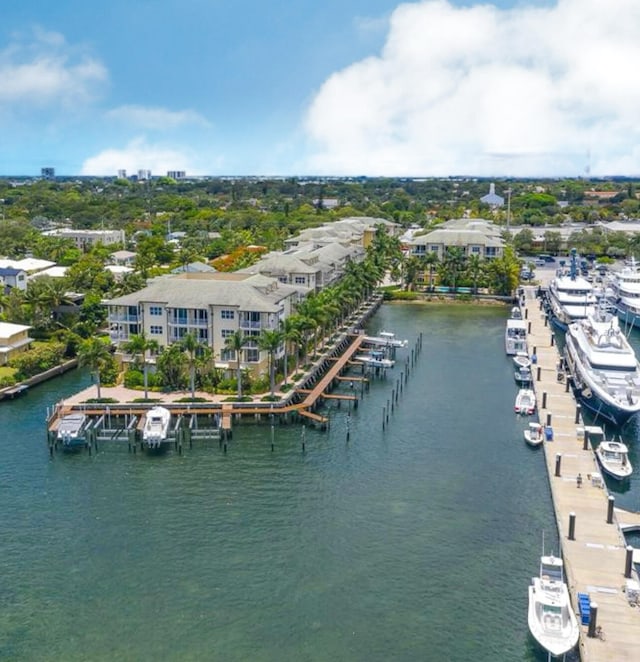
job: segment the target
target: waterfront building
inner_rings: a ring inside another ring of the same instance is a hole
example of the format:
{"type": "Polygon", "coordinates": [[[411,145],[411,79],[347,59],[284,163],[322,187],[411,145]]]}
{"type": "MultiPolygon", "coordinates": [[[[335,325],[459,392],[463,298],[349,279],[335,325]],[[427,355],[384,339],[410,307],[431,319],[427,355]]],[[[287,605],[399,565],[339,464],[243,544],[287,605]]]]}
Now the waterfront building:
{"type": "MultiPolygon", "coordinates": [[[[267,276],[237,273],[186,273],[158,278],[152,281],[142,290],[106,301],[111,341],[120,346],[127,342],[131,336],[144,333],[147,338],[157,341],[160,347],[166,347],[181,340],[190,333],[212,350],[218,367],[235,369],[238,356],[226,347],[226,339],[239,330],[248,340],[240,355],[241,367],[249,369],[256,374],[264,373],[268,364],[268,352],[258,349],[257,338],[264,329],[276,330],[291,312],[294,304],[300,297],[300,291],[267,276]]],[[[282,355],[283,346],[275,358],[282,355]]]]}
{"type": "Polygon", "coordinates": [[[10,360],[23,351],[27,350],[33,339],[29,337],[28,333],[31,327],[22,325],[4,322],[0,322],[0,365],[6,365],[10,360]]]}
{"type": "Polygon", "coordinates": [[[134,252],[126,250],[119,250],[110,254],[109,258],[112,263],[116,265],[129,266],[133,266],[137,254],[134,252]]]}
{"type": "Polygon", "coordinates": [[[444,223],[436,229],[423,235],[412,237],[408,242],[411,256],[423,256],[433,252],[442,260],[448,249],[456,247],[462,249],[463,255],[467,257],[475,255],[482,258],[489,259],[501,257],[504,253],[505,243],[501,236],[501,228],[490,221],[482,219],[453,219],[444,223]]]}

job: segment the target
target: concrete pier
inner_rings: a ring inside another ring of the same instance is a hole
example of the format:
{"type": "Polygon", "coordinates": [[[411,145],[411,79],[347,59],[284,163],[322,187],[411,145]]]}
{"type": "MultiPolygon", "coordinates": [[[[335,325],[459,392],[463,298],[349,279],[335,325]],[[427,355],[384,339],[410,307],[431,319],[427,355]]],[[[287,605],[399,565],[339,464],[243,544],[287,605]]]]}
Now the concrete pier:
{"type": "MultiPolygon", "coordinates": [[[[588,627],[582,624],[579,645],[581,659],[587,661],[635,661],[640,654],[640,607],[630,604],[626,590],[627,582],[625,575],[626,545],[618,520],[619,514],[613,507],[614,499],[607,492],[593,451],[584,441],[584,427],[580,411],[571,389],[566,388],[567,377],[559,368],[560,356],[544,313],[540,308],[535,287],[524,287],[524,309],[529,323],[528,343],[530,353],[535,346],[537,361],[534,371],[534,386],[538,402],[546,405],[538,411],[541,423],[551,422],[554,439],[545,441],[543,445],[567,580],[574,608],[578,614],[578,593],[587,593],[593,603],[597,603],[597,622],[605,637],[590,637],[588,627]],[[561,456],[560,471],[556,472],[557,456],[561,456]],[[570,519],[574,528],[570,536],[570,519]]],[[[638,579],[632,571],[632,580],[638,579]]]]}

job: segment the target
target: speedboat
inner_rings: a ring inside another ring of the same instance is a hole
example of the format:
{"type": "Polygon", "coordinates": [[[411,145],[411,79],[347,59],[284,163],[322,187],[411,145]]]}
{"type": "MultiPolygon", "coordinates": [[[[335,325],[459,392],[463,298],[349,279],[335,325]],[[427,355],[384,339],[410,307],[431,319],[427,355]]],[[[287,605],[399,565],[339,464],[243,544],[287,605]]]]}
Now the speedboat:
{"type": "Polygon", "coordinates": [[[58,426],[57,434],[57,438],[62,444],[64,448],[71,450],[77,448],[83,447],[87,444],[83,433],[87,419],[87,415],[80,413],[71,413],[62,417],[58,426]]]}
{"type": "Polygon", "coordinates": [[[543,556],[540,560],[540,571],[538,577],[534,577],[529,587],[528,624],[531,634],[545,651],[554,656],[561,656],[575,647],[579,637],[579,627],[576,616],[571,606],[568,588],[564,581],[562,560],[553,556],[543,556]]]}
{"type": "Polygon", "coordinates": [[[531,358],[529,356],[526,352],[517,352],[513,357],[514,366],[517,368],[530,368],[532,364],[531,358]]]}
{"type": "Polygon", "coordinates": [[[582,404],[599,416],[609,420],[616,425],[622,425],[633,415],[640,410],[640,367],[634,351],[620,328],[618,318],[602,305],[586,318],[570,324],[566,335],[565,358],[567,366],[573,378],[576,395],[582,404]]]}
{"type": "Polygon", "coordinates": [[[514,377],[516,382],[521,388],[525,388],[530,386],[533,382],[531,369],[522,367],[516,369],[514,373],[514,377]]]}
{"type": "Polygon", "coordinates": [[[544,442],[544,430],[543,426],[539,423],[535,422],[530,422],[528,429],[525,429],[523,433],[524,439],[528,445],[536,447],[540,445],[544,442]]]}
{"type": "Polygon", "coordinates": [[[624,443],[616,441],[602,441],[595,450],[596,456],[604,472],[615,479],[622,480],[629,477],[632,472],[632,466],[628,458],[628,448],[624,443]]]}
{"type": "Polygon", "coordinates": [[[373,350],[365,354],[359,354],[354,357],[354,360],[375,368],[393,368],[395,364],[394,360],[385,357],[384,352],[373,350]]]}
{"type": "Polygon", "coordinates": [[[514,407],[515,413],[523,415],[530,415],[535,412],[536,404],[536,399],[535,392],[531,389],[525,389],[523,388],[518,391],[516,398],[514,407]]]}
{"type": "Polygon", "coordinates": [[[510,315],[510,319],[519,319],[519,320],[523,319],[522,311],[520,307],[518,306],[513,306],[511,309],[510,315]]]}
{"type": "Polygon", "coordinates": [[[401,340],[397,338],[395,332],[383,331],[379,331],[378,337],[383,340],[384,340],[386,344],[395,347],[407,347],[408,343],[408,340],[401,340]]]}
{"type": "Polygon", "coordinates": [[[519,352],[527,353],[527,324],[524,320],[509,318],[506,323],[505,336],[505,350],[507,355],[515,355],[519,352]]]}
{"type": "Polygon", "coordinates": [[[150,448],[159,448],[163,442],[167,440],[171,416],[171,412],[166,408],[159,406],[154,406],[147,414],[143,430],[143,443],[150,448]]]}
{"type": "Polygon", "coordinates": [[[576,249],[571,249],[570,266],[568,271],[562,268],[557,271],[555,277],[551,280],[548,290],[548,303],[551,322],[561,330],[566,331],[569,324],[577,320],[585,318],[594,310],[597,301],[592,284],[585,278],[578,275],[576,249]]]}

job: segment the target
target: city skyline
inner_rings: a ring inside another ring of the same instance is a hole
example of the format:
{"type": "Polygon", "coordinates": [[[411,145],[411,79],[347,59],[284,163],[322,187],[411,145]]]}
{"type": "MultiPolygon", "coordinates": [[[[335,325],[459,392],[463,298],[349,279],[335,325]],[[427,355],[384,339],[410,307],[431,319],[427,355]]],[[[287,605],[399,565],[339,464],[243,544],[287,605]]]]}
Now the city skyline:
{"type": "Polygon", "coordinates": [[[50,5],[28,1],[5,8],[0,51],[0,114],[3,124],[0,176],[38,175],[43,167],[54,167],[57,175],[116,176],[120,169],[132,174],[149,169],[155,176],[182,170],[188,175],[477,176],[637,176],[640,172],[640,149],[635,119],[640,109],[640,92],[633,83],[633,68],[640,55],[635,36],[640,25],[640,4],[632,0],[502,0],[489,4],[460,0],[429,0],[403,3],[389,0],[301,0],[286,8],[251,0],[240,3],[219,3],[208,0],[165,0],[132,3],[116,0],[101,8],[74,0],[50,5]]]}

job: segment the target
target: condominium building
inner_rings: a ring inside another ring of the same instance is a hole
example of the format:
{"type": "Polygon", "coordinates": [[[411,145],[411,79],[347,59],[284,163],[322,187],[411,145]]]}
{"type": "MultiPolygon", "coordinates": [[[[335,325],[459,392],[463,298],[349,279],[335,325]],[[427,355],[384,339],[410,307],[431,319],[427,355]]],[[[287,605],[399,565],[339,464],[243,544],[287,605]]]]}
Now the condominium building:
{"type": "MultiPolygon", "coordinates": [[[[125,343],[134,335],[143,333],[147,338],[156,340],[161,347],[168,346],[191,334],[212,350],[218,367],[235,369],[236,353],[226,346],[226,340],[239,330],[247,340],[240,357],[241,367],[250,369],[257,374],[264,372],[268,363],[268,353],[258,348],[257,339],[264,329],[278,329],[280,324],[290,313],[299,293],[295,288],[281,283],[276,279],[258,275],[235,273],[184,273],[179,275],[157,278],[140,291],[106,301],[111,340],[118,345],[125,343]]],[[[283,347],[277,355],[282,355],[283,347]]]]}
{"type": "Polygon", "coordinates": [[[44,231],[42,235],[57,237],[72,240],[79,249],[84,250],[96,244],[100,243],[106,246],[116,244],[124,244],[125,240],[125,234],[124,230],[86,230],[66,228],[44,231]]]}

